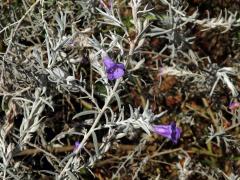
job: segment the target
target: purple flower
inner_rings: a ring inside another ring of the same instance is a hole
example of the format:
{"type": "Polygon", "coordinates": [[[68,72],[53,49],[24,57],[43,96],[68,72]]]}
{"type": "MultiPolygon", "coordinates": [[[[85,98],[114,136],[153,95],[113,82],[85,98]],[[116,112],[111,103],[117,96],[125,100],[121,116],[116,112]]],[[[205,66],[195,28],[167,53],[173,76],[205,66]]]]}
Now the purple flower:
{"type": "Polygon", "coordinates": [[[123,76],[125,72],[125,68],[124,64],[121,63],[117,64],[119,63],[114,63],[112,59],[107,56],[103,58],[105,60],[103,60],[106,70],[108,79],[111,80],[119,79],[119,78],[123,76]]]}
{"type": "Polygon", "coordinates": [[[181,132],[180,128],[176,127],[176,123],[175,122],[171,122],[173,123],[170,123],[170,125],[154,125],[153,127],[153,131],[156,133],[169,139],[175,144],[177,144],[178,141],[180,137],[181,132]]]}
{"type": "Polygon", "coordinates": [[[74,147],[74,151],[73,149],[74,152],[78,149],[81,144],[79,141],[76,141],[74,147]]]}
{"type": "Polygon", "coordinates": [[[230,102],[229,109],[234,110],[238,109],[240,107],[240,103],[238,102],[232,102],[231,104],[230,102]]]}

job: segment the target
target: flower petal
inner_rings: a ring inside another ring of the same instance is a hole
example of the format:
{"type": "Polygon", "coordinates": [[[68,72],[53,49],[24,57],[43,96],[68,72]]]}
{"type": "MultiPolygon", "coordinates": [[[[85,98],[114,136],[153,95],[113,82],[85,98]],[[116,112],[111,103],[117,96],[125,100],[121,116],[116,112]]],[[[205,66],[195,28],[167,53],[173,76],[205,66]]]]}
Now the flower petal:
{"type": "Polygon", "coordinates": [[[114,79],[117,79],[123,76],[124,74],[124,69],[122,68],[116,68],[113,73],[114,79]]]}
{"type": "Polygon", "coordinates": [[[114,80],[115,79],[114,74],[115,73],[110,73],[112,72],[108,73],[107,72],[107,76],[109,80],[114,80]]]}
{"type": "Polygon", "coordinates": [[[76,141],[74,146],[74,150],[72,151],[76,151],[81,144],[79,141],[76,141]]]}
{"type": "Polygon", "coordinates": [[[125,72],[125,68],[124,64],[120,63],[116,64],[117,67],[123,69],[125,72]]]}
{"type": "Polygon", "coordinates": [[[240,107],[240,103],[238,102],[232,102],[231,104],[230,102],[229,109],[231,110],[235,110],[239,108],[240,107]]]}
{"type": "Polygon", "coordinates": [[[106,68],[106,71],[108,71],[116,65],[117,64],[113,62],[113,60],[109,57],[107,56],[103,58],[103,61],[106,68]]]}
{"type": "Polygon", "coordinates": [[[154,127],[153,125],[154,131],[154,132],[158,134],[167,138],[171,139],[171,131],[172,133],[171,128],[169,125],[155,125],[154,127]]]}
{"type": "Polygon", "coordinates": [[[169,139],[175,144],[177,144],[181,134],[181,132],[180,128],[176,127],[176,126],[175,122],[173,122],[168,125],[154,125],[153,127],[153,131],[158,134],[169,139]]]}

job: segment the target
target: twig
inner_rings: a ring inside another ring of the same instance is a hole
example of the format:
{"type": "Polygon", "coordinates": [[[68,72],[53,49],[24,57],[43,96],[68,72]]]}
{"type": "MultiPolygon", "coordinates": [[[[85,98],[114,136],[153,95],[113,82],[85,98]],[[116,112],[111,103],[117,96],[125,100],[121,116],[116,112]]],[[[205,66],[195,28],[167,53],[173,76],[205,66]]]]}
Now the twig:
{"type": "Polygon", "coordinates": [[[211,109],[209,106],[209,105],[206,99],[204,98],[202,98],[203,103],[206,108],[207,108],[207,112],[211,118],[212,122],[217,130],[218,127],[217,122],[211,109]]]}

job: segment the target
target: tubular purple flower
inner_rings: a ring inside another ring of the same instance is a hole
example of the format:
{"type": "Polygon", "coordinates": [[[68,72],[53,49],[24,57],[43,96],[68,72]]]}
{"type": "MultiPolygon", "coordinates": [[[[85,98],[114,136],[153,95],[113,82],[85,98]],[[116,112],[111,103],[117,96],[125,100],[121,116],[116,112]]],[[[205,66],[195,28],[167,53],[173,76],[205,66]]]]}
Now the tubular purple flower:
{"type": "Polygon", "coordinates": [[[113,80],[118,79],[123,76],[125,72],[125,68],[124,64],[120,63],[117,63],[113,62],[113,60],[107,56],[103,58],[103,63],[104,63],[107,74],[107,76],[109,80],[113,80]]]}
{"type": "Polygon", "coordinates": [[[177,144],[180,137],[181,132],[180,128],[176,127],[176,123],[174,122],[172,122],[168,125],[154,125],[153,127],[153,131],[158,134],[169,139],[175,144],[177,144]]]}

